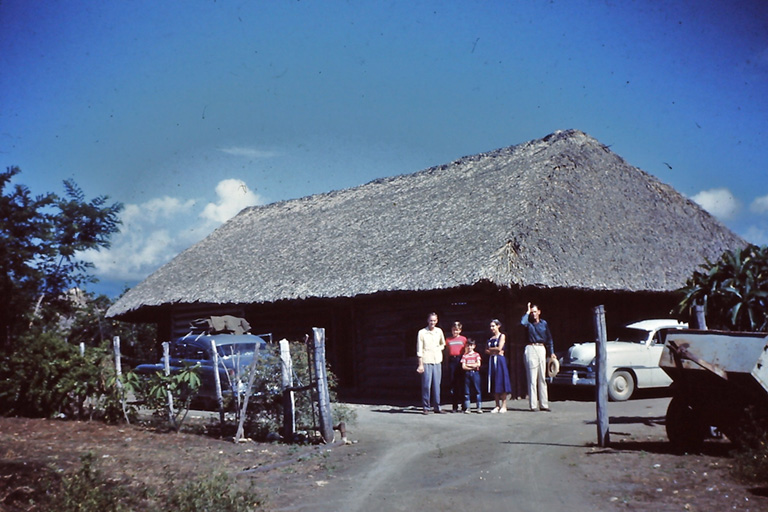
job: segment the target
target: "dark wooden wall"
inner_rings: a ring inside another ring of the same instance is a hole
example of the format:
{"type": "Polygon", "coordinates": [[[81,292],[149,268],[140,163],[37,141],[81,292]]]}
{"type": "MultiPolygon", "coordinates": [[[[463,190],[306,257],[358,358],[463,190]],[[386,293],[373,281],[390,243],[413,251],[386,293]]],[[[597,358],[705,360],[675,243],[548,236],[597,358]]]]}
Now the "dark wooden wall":
{"type": "Polygon", "coordinates": [[[502,330],[507,336],[507,355],[513,387],[513,397],[526,397],[527,387],[523,359],[526,337],[520,321],[529,301],[538,304],[553,333],[556,351],[565,351],[572,343],[594,340],[592,307],[605,304],[609,340],[613,329],[630,322],[648,318],[666,318],[674,304],[673,294],[603,292],[568,290],[501,288],[487,284],[475,286],[442,291],[385,293],[342,299],[314,299],[243,306],[243,313],[255,333],[271,332],[275,341],[282,339],[301,340],[305,334],[312,336],[312,327],[324,327],[326,331],[326,347],[327,359],[339,380],[339,391],[342,397],[350,397],[419,401],[420,381],[417,373],[416,342],[418,330],[425,326],[428,313],[437,312],[440,325],[449,337],[451,324],[458,319],[464,326],[463,334],[476,340],[481,354],[490,335],[489,323],[494,317],[502,322],[502,330]]]}

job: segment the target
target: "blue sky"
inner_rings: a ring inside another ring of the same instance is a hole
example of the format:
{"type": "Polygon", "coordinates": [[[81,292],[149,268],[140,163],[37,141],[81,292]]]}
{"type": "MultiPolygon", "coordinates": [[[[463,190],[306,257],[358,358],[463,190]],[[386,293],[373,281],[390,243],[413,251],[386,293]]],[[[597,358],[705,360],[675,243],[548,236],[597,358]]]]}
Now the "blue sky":
{"type": "Polygon", "coordinates": [[[138,281],[248,205],[269,203],[362,184],[377,178],[416,171],[464,156],[537,139],[559,129],[575,128],[591,134],[629,162],[691,197],[750,242],[768,245],[768,1],[590,1],[586,0],[433,2],[427,1],[147,1],[1,0],[0,11],[0,164],[23,169],[17,180],[36,193],[63,192],[62,180],[73,178],[90,197],[105,194],[125,204],[124,225],[111,250],[87,256],[97,264],[98,291],[113,295],[138,281]]]}

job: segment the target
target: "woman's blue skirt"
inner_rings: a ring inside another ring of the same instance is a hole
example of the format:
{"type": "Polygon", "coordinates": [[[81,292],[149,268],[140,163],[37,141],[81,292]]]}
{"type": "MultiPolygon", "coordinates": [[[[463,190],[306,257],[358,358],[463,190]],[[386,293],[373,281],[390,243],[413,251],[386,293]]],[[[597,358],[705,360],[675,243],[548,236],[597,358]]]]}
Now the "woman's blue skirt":
{"type": "Polygon", "coordinates": [[[491,355],[489,359],[488,380],[488,393],[511,393],[512,389],[506,359],[503,355],[491,355]]]}

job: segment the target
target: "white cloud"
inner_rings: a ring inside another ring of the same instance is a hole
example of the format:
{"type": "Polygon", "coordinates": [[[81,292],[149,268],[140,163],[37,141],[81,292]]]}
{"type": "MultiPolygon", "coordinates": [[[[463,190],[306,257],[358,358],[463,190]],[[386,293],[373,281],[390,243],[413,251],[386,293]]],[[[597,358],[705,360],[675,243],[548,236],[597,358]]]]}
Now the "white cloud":
{"type": "Polygon", "coordinates": [[[218,149],[222,152],[234,156],[240,156],[255,159],[278,157],[278,152],[267,150],[263,150],[247,147],[231,146],[233,147],[222,148],[218,149]]]}
{"type": "Polygon", "coordinates": [[[216,187],[216,193],[218,197],[218,203],[208,203],[201,214],[202,218],[216,222],[221,223],[225,222],[240,212],[243,208],[260,204],[262,201],[260,197],[249,189],[243,180],[233,179],[227,179],[220,182],[216,187]]]}
{"type": "Polygon", "coordinates": [[[691,198],[694,201],[711,214],[723,221],[733,219],[741,208],[741,204],[731,192],[725,188],[717,188],[700,192],[691,198]]]}
{"type": "Polygon", "coordinates": [[[121,214],[122,225],[119,233],[113,236],[111,249],[85,252],[82,258],[95,264],[95,275],[102,280],[119,281],[137,281],[144,278],[182,251],[208,235],[211,231],[246,207],[258,204],[263,201],[258,195],[252,192],[242,180],[228,179],[219,182],[215,190],[219,200],[215,203],[208,203],[198,215],[194,215],[195,205],[199,203],[192,199],[185,200],[166,196],[155,198],[141,204],[127,204],[121,214]]]}
{"type": "Polygon", "coordinates": [[[189,215],[192,211],[196,201],[191,199],[185,201],[167,196],[152,199],[140,205],[130,204],[125,205],[121,218],[123,225],[123,232],[127,229],[142,229],[142,226],[159,222],[181,215],[189,215]]]}
{"type": "Polygon", "coordinates": [[[746,233],[742,235],[745,240],[750,243],[756,245],[761,246],[768,245],[768,229],[762,227],[756,226],[752,226],[747,229],[746,233]]]}
{"type": "Polygon", "coordinates": [[[762,214],[768,213],[768,195],[754,199],[750,206],[750,210],[755,213],[762,214]]]}

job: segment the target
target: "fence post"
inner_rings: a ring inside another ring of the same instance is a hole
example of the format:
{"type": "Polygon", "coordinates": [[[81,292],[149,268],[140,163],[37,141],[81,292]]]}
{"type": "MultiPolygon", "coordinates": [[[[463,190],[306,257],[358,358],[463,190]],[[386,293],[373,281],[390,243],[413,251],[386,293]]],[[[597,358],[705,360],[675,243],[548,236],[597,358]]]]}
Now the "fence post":
{"type": "Polygon", "coordinates": [[[225,417],[223,403],[223,398],[221,386],[221,380],[219,372],[219,365],[220,361],[215,340],[211,339],[211,345],[214,369],[214,377],[217,400],[220,421],[221,431],[223,434],[225,423],[225,417]]]}
{"type": "Polygon", "coordinates": [[[287,440],[292,440],[295,433],[295,404],[294,393],[291,388],[293,387],[293,378],[292,359],[290,353],[290,345],[287,339],[282,339],[279,343],[280,348],[281,368],[281,384],[283,396],[283,437],[287,440]]]}
{"type": "Polygon", "coordinates": [[[707,330],[708,328],[706,322],[706,317],[704,307],[703,305],[697,305],[694,307],[696,322],[696,328],[702,330],[707,330]]]}
{"type": "Polygon", "coordinates": [[[248,403],[251,396],[256,373],[256,368],[259,356],[259,345],[257,342],[254,351],[253,359],[249,367],[248,385],[245,391],[245,395],[240,413],[239,421],[237,431],[235,437],[235,443],[239,443],[244,436],[244,424],[247,412],[248,403]]]}
{"type": "Polygon", "coordinates": [[[603,305],[593,308],[594,316],[594,322],[596,334],[596,407],[597,421],[597,442],[600,447],[606,447],[610,443],[609,424],[609,419],[607,410],[608,392],[608,387],[606,367],[607,361],[607,337],[605,321],[605,310],[603,305]]]}
{"type": "MultiPolygon", "coordinates": [[[[122,381],[121,351],[120,342],[120,336],[113,336],[113,345],[116,377],[115,381],[119,392],[122,410],[127,424],[131,424],[127,413],[126,402],[126,393],[122,381]]],[[[81,355],[84,355],[84,343],[80,343],[81,351],[81,355]]]]}
{"type": "Polygon", "coordinates": [[[113,341],[114,361],[116,374],[118,378],[117,382],[118,387],[122,390],[122,384],[119,378],[122,374],[121,363],[121,357],[120,336],[114,336],[113,341]]]}
{"type": "Polygon", "coordinates": [[[313,327],[314,339],[314,362],[318,396],[318,403],[320,427],[320,432],[326,444],[334,442],[334,434],[326,369],[325,358],[325,329],[321,328],[313,327]]]}
{"type": "MultiPolygon", "coordinates": [[[[175,418],[175,413],[173,403],[173,398],[171,390],[166,387],[167,395],[169,417],[169,421],[173,429],[177,430],[175,418]]],[[[166,377],[170,375],[170,365],[169,342],[162,342],[163,350],[164,372],[166,377]]]]}

